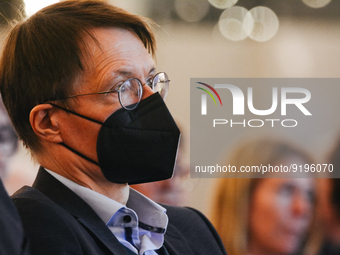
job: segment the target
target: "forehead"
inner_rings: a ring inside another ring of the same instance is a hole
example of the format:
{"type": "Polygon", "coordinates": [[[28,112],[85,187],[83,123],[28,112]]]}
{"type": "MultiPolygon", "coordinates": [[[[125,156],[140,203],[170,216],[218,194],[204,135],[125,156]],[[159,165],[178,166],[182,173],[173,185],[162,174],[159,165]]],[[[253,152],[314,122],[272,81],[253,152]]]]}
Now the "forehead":
{"type": "Polygon", "coordinates": [[[283,186],[288,185],[297,189],[302,190],[309,190],[314,188],[314,180],[311,178],[267,178],[262,180],[262,185],[268,189],[276,190],[283,186]]]}
{"type": "Polygon", "coordinates": [[[88,74],[92,74],[99,75],[108,72],[125,71],[137,74],[140,74],[154,67],[154,61],[138,36],[133,32],[125,29],[117,28],[96,28],[91,31],[97,42],[96,42],[91,38],[86,38],[87,50],[85,60],[88,74]]]}

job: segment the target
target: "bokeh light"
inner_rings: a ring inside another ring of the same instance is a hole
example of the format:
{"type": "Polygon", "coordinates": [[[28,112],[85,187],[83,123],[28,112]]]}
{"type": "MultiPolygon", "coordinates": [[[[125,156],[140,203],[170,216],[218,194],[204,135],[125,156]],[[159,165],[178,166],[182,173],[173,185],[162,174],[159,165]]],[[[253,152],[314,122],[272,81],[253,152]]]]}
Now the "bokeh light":
{"type": "Polygon", "coordinates": [[[308,6],[314,8],[321,8],[325,6],[331,2],[331,0],[301,0],[308,6]]]}
{"type": "Polygon", "coordinates": [[[237,0],[207,0],[211,3],[210,4],[217,8],[221,9],[225,9],[230,7],[234,5],[239,1],[237,0]]]}
{"type": "Polygon", "coordinates": [[[244,29],[248,36],[252,39],[259,42],[264,42],[269,40],[275,36],[278,31],[279,25],[279,21],[277,16],[272,10],[267,7],[262,6],[258,6],[250,10],[246,15],[244,21],[244,29]]]}
{"type": "Polygon", "coordinates": [[[179,17],[184,20],[190,22],[196,22],[201,20],[206,16],[209,11],[210,7],[210,4],[205,0],[175,0],[174,5],[176,11],[179,17]]]}
{"type": "Polygon", "coordinates": [[[245,17],[248,12],[248,10],[243,7],[238,6],[234,6],[225,10],[221,15],[219,19],[219,23],[218,23],[221,34],[226,38],[233,41],[239,41],[244,39],[248,36],[244,28],[243,22],[245,17]]]}
{"type": "Polygon", "coordinates": [[[36,0],[24,0],[25,6],[26,15],[29,16],[33,15],[35,13],[41,9],[49,5],[59,2],[59,0],[46,0],[42,1],[36,0]]]}

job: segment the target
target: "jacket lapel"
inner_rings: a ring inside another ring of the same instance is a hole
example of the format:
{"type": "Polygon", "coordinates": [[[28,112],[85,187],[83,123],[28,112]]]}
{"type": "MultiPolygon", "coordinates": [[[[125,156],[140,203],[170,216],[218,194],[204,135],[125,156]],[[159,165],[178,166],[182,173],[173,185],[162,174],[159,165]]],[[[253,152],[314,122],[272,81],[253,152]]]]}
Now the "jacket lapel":
{"type": "Polygon", "coordinates": [[[166,231],[165,236],[164,247],[165,245],[166,250],[164,254],[177,255],[177,254],[194,255],[193,252],[188,245],[186,241],[188,237],[184,237],[175,227],[171,225],[171,219],[169,219],[169,224],[166,231]]]}
{"type": "Polygon", "coordinates": [[[108,248],[112,251],[112,254],[127,255],[128,253],[115,237],[106,225],[92,209],[89,205],[73,192],[60,182],[48,173],[42,166],[39,170],[36,180],[32,186],[44,194],[57,204],[63,208],[72,215],[83,225],[86,230],[94,235],[108,248]]]}
{"type": "MultiPolygon", "coordinates": [[[[122,245],[119,242],[105,224],[86,202],[84,201],[72,191],[48,173],[45,169],[41,167],[34,183],[32,186],[44,194],[57,204],[75,217],[84,227],[88,231],[98,238],[107,248],[111,250],[112,254],[121,255],[130,255],[129,251],[122,245]]],[[[185,241],[186,239],[175,227],[171,225],[171,218],[165,234],[164,245],[166,249],[161,248],[159,252],[163,255],[175,255],[179,254],[194,255],[191,249],[185,241]]]]}

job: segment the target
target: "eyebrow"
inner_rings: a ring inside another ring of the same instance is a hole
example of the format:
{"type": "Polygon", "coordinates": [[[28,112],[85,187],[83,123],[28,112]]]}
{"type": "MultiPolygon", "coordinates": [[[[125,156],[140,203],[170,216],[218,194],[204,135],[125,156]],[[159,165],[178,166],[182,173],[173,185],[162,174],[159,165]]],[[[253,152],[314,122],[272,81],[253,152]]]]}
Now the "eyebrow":
{"type": "MultiPolygon", "coordinates": [[[[125,77],[129,77],[136,78],[131,76],[133,76],[133,72],[131,71],[123,70],[119,70],[115,72],[114,71],[115,77],[113,78],[117,78],[121,76],[125,77]]],[[[152,67],[148,73],[149,74],[153,72],[155,72],[156,68],[154,67],[152,67]]]]}
{"type": "MultiPolygon", "coordinates": [[[[127,71],[129,70],[120,69],[122,70],[119,70],[112,72],[112,76],[105,82],[105,85],[103,91],[109,91],[107,90],[111,89],[112,83],[113,81],[118,79],[120,77],[125,77],[126,79],[131,78],[137,78],[132,76],[134,76],[132,71],[127,71]]],[[[148,74],[155,72],[156,68],[154,67],[152,67],[149,72],[148,74]]],[[[142,82],[143,84],[143,81],[142,82]]]]}
{"type": "Polygon", "coordinates": [[[152,68],[151,68],[148,74],[153,73],[151,72],[155,72],[156,68],[154,67],[152,68]]]}

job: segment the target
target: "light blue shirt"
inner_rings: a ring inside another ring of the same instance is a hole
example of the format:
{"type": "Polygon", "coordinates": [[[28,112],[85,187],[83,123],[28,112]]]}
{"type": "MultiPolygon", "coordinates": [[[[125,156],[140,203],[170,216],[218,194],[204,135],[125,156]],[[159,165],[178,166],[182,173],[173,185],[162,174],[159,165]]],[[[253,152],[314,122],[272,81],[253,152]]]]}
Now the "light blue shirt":
{"type": "Polygon", "coordinates": [[[163,245],[164,239],[164,234],[166,230],[168,222],[168,218],[166,214],[166,209],[156,203],[142,194],[131,188],[126,206],[99,193],[78,184],[52,171],[46,169],[49,173],[83,199],[97,214],[104,222],[121,244],[122,244],[131,250],[136,254],[141,255],[154,255],[158,254],[154,250],[158,249],[163,245]]]}

